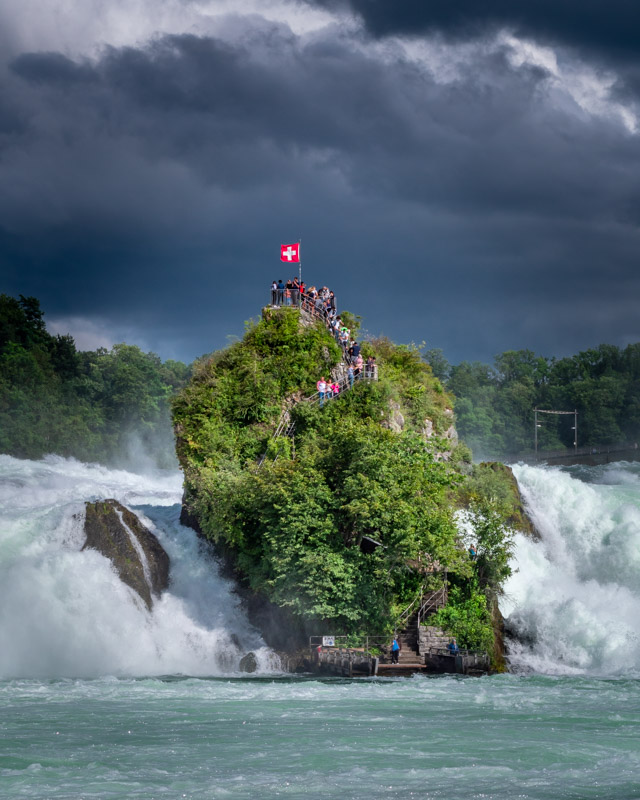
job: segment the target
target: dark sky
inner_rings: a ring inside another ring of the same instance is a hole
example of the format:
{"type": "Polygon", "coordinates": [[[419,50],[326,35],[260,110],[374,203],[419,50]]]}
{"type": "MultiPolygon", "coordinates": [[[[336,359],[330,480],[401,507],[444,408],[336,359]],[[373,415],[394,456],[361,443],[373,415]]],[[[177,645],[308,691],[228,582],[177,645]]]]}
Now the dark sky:
{"type": "Polygon", "coordinates": [[[605,342],[622,345],[640,340],[640,127],[640,4],[626,0],[497,0],[493,1],[325,0],[292,3],[285,0],[2,0],[0,8],[0,292],[39,296],[51,331],[72,333],[86,349],[123,340],[183,361],[225,345],[266,302],[271,279],[289,276],[279,260],[279,243],[302,239],[303,277],[335,289],[341,306],[360,314],[367,332],[442,348],[450,361],[490,359],[501,350],[526,347],[546,355],[564,355],[605,342]]]}

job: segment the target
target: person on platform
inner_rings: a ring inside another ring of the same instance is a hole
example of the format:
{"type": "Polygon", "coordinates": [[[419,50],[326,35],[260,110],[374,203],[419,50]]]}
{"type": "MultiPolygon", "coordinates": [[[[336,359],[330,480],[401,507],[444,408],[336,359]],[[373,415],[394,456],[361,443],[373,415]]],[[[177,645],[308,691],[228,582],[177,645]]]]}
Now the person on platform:
{"type": "Polygon", "coordinates": [[[399,664],[399,657],[401,649],[401,645],[395,636],[392,641],[391,648],[391,654],[392,664],[399,664]]]}
{"type": "Polygon", "coordinates": [[[291,295],[292,301],[292,305],[297,308],[299,307],[300,303],[300,284],[297,275],[292,282],[291,295]]]}
{"type": "Polygon", "coordinates": [[[320,377],[322,378],[317,382],[317,389],[319,397],[319,403],[321,409],[324,405],[324,401],[327,389],[327,384],[324,377],[320,377]]]}
{"type": "Polygon", "coordinates": [[[355,378],[353,365],[349,364],[347,373],[348,375],[349,387],[353,389],[354,380],[355,378]]]}
{"type": "Polygon", "coordinates": [[[376,363],[374,356],[368,356],[365,367],[365,377],[368,377],[369,379],[373,379],[375,375],[376,363]]]}
{"type": "Polygon", "coordinates": [[[277,299],[278,285],[276,281],[274,280],[271,285],[271,305],[275,306],[276,304],[277,306],[277,299]]]}
{"type": "Polygon", "coordinates": [[[447,646],[447,650],[448,649],[450,654],[455,656],[459,654],[459,648],[455,637],[453,637],[447,646]]]}
{"type": "Polygon", "coordinates": [[[284,302],[284,296],[285,286],[281,278],[277,286],[277,305],[282,306],[284,302]]]}

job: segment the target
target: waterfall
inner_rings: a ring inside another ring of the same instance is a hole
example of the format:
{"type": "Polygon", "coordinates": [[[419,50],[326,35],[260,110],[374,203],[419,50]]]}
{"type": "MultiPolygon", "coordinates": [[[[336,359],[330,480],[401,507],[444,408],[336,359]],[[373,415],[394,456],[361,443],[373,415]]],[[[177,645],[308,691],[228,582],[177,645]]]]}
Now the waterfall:
{"type": "Polygon", "coordinates": [[[256,651],[260,671],[273,669],[274,656],[248,622],[230,583],[221,577],[216,563],[192,530],[180,525],[181,475],[176,472],[141,475],[52,456],[36,462],[0,456],[0,678],[23,677],[84,677],[169,674],[214,675],[235,671],[244,652],[256,651]],[[121,582],[109,560],[95,550],[82,550],[85,502],[111,497],[132,509],[158,538],[171,560],[171,584],[149,612],[130,588],[121,582]]]}
{"type": "Polygon", "coordinates": [[[501,609],[513,637],[510,646],[512,668],[556,674],[636,675],[640,669],[640,464],[621,462],[598,467],[537,467],[518,465],[513,468],[527,509],[541,537],[539,543],[518,534],[513,566],[516,571],[506,584],[501,609]]]}

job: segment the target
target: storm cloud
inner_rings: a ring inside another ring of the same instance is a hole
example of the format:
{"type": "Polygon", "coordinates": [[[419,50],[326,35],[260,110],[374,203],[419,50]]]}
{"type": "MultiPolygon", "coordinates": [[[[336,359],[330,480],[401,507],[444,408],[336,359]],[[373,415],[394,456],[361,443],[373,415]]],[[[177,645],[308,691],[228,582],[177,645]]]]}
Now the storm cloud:
{"type": "Polygon", "coordinates": [[[636,60],[640,55],[640,45],[637,32],[640,28],[640,6],[628,0],[611,0],[605,3],[598,0],[487,0],[481,3],[476,0],[429,0],[397,0],[391,3],[381,0],[310,0],[311,3],[330,8],[349,8],[361,18],[369,31],[378,36],[393,34],[416,36],[437,32],[455,39],[470,40],[505,28],[520,36],[540,41],[572,46],[581,51],[586,48],[611,58],[636,60]]]}
{"type": "MultiPolygon", "coordinates": [[[[0,266],[3,292],[38,295],[56,327],[137,341],[167,357],[190,358],[225,344],[226,335],[241,333],[243,320],[259,313],[272,278],[287,277],[278,261],[279,243],[302,238],[304,278],[336,289],[341,305],[361,314],[368,332],[443,348],[450,359],[484,358],[509,347],[530,347],[546,354],[564,354],[605,341],[620,345],[640,339],[637,317],[640,178],[636,98],[628,75],[594,59],[589,37],[547,36],[541,27],[489,13],[475,25],[469,15],[464,37],[445,41],[441,32],[456,28],[445,12],[428,19],[409,4],[399,4],[395,20],[383,18],[386,4],[357,6],[366,21],[334,11],[306,20],[298,6],[277,5],[278,14],[223,14],[173,30],[148,31],[91,47],[13,47],[0,75],[0,266]]],[[[612,50],[605,30],[598,44],[612,50]]]]}

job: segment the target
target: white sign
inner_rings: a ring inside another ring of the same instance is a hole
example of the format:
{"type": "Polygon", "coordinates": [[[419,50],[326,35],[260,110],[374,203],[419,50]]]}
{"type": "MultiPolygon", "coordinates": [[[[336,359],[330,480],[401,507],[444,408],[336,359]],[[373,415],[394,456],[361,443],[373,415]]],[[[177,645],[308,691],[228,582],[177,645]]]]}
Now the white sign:
{"type": "Polygon", "coordinates": [[[323,636],[322,639],[322,645],[325,647],[334,647],[335,645],[335,640],[334,636],[323,636]]]}

